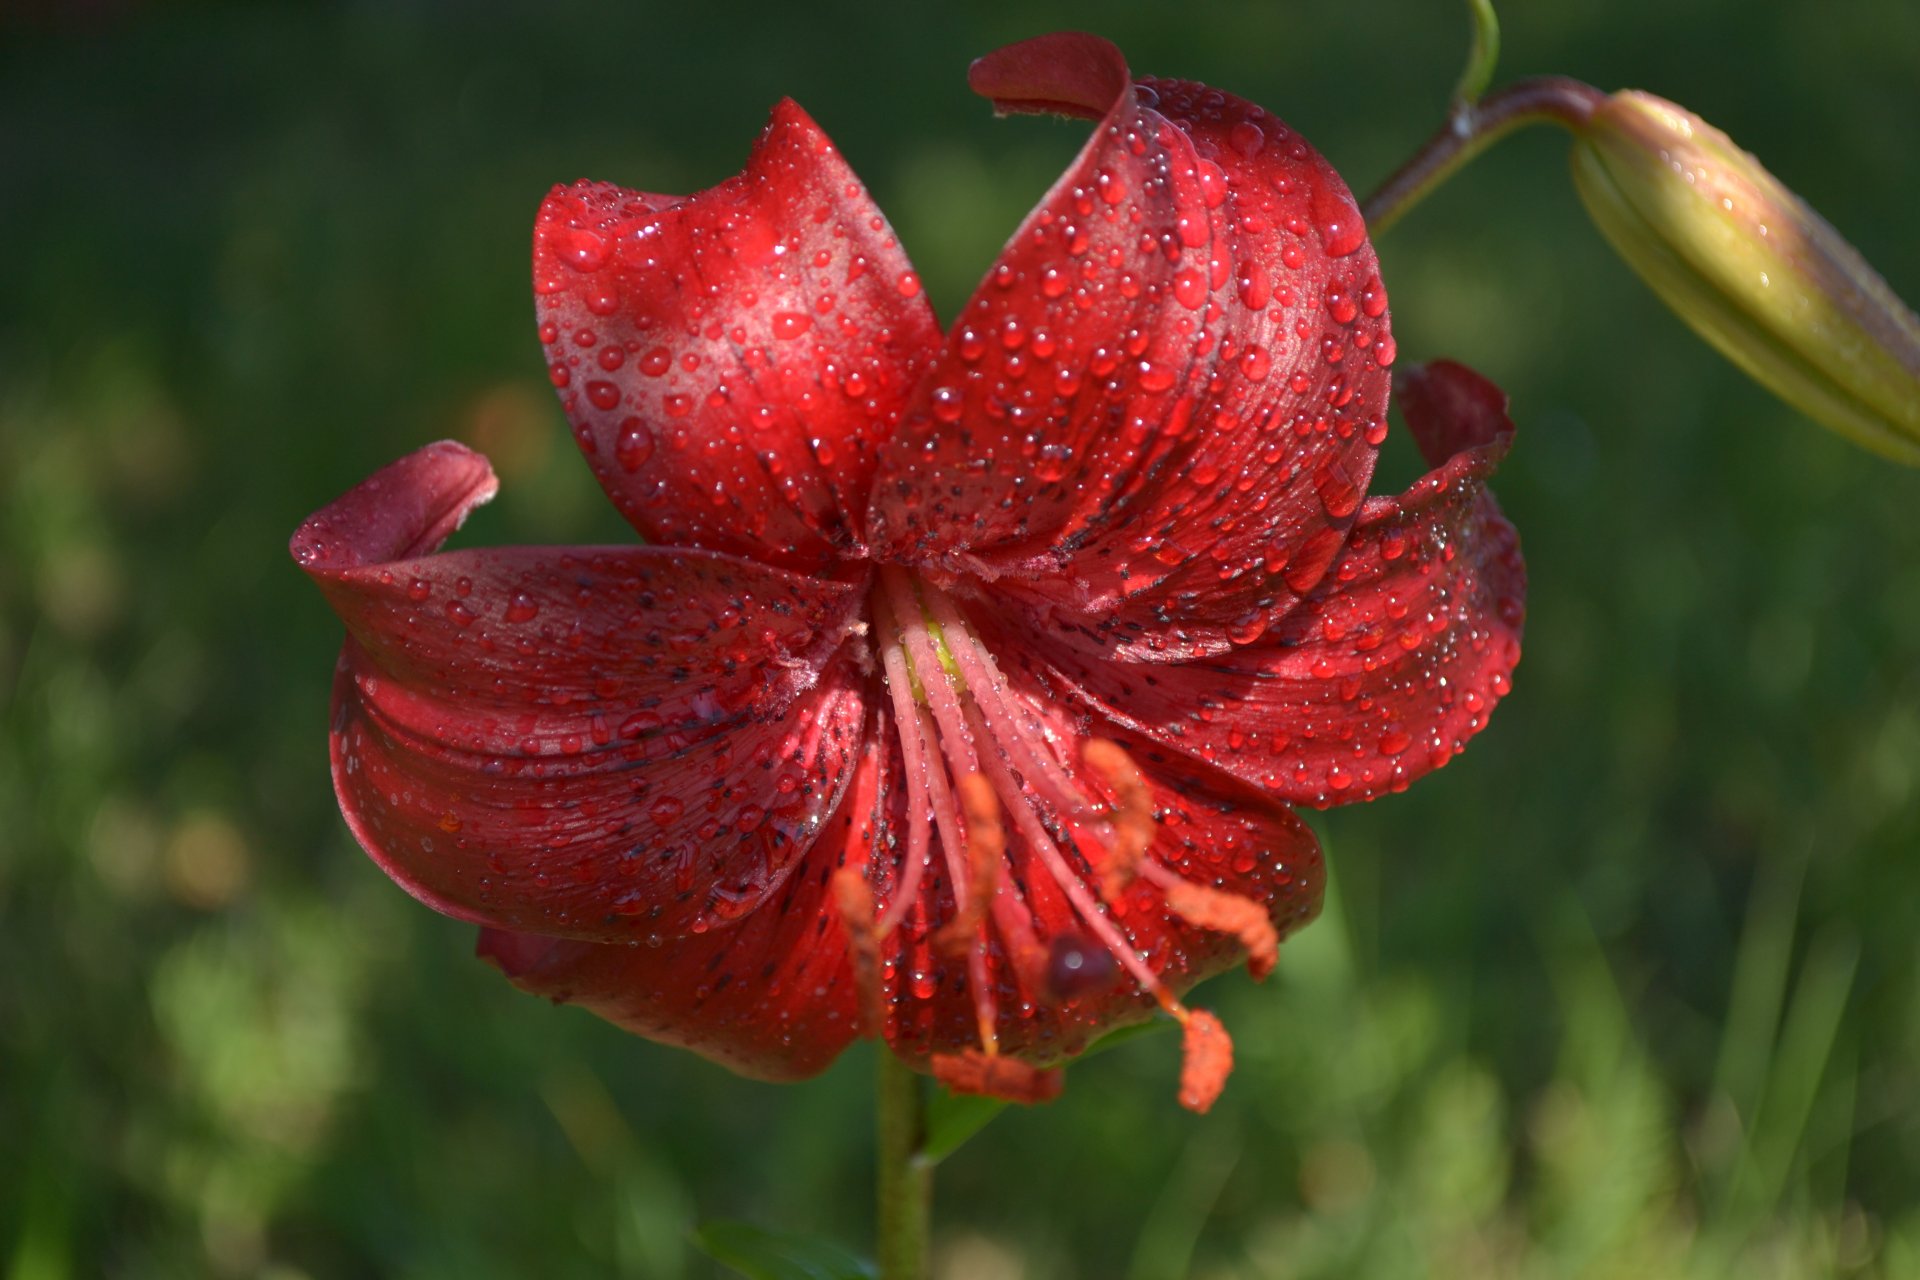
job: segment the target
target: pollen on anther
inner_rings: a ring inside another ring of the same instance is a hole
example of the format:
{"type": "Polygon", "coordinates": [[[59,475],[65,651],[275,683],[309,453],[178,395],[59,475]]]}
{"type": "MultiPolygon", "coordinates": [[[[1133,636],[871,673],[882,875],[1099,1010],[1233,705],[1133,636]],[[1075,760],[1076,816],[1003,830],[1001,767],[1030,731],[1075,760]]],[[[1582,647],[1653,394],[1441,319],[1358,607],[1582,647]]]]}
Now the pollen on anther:
{"type": "Polygon", "coordinates": [[[862,1035],[873,1036],[882,1033],[884,1010],[880,974],[880,941],[875,921],[875,902],[872,889],[861,869],[846,864],[835,871],[831,883],[834,902],[847,938],[847,947],[859,1001],[862,1035]]]}
{"type": "Polygon", "coordinates": [[[988,1096],[1027,1105],[1051,1101],[1059,1096],[1062,1086],[1062,1073],[1059,1069],[1040,1068],[1009,1058],[970,1048],[955,1054],[934,1054],[930,1062],[932,1073],[938,1082],[954,1093],[988,1096]]]}
{"type": "Polygon", "coordinates": [[[1205,1010],[1189,1010],[1184,1020],[1182,1073],[1179,1101],[1182,1106],[1198,1114],[1205,1114],[1218,1098],[1233,1067],[1233,1049],[1231,1040],[1218,1018],[1205,1010]]]}
{"type": "Polygon", "coordinates": [[[999,805],[991,784],[980,773],[970,773],[959,779],[956,789],[966,830],[965,861],[969,880],[954,918],[939,930],[934,939],[935,948],[948,952],[963,951],[972,944],[986,918],[997,886],[1005,848],[1005,832],[1001,821],[999,805]]]}
{"type": "Polygon", "coordinates": [[[1256,979],[1263,979],[1275,968],[1278,956],[1278,934],[1265,908],[1253,899],[1175,878],[1164,886],[1165,900],[1168,908],[1190,924],[1215,932],[1233,935],[1247,951],[1249,973],[1256,979]]]}
{"type": "Polygon", "coordinates": [[[1101,896],[1109,902],[1115,901],[1133,880],[1155,835],[1152,794],[1144,776],[1121,746],[1104,738],[1088,740],[1081,749],[1086,764],[1100,774],[1115,793],[1112,843],[1101,871],[1101,896]]]}

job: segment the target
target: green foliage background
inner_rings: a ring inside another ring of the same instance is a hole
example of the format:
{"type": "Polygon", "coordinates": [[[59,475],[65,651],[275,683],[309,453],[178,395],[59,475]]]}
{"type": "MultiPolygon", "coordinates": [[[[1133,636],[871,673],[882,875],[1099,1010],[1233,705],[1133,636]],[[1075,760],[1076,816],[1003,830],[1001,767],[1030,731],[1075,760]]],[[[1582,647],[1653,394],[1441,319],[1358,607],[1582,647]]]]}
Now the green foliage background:
{"type": "MultiPolygon", "coordinates": [[[[1065,25],[1105,31],[1141,69],[1201,78],[1270,105],[1366,190],[1437,124],[1467,39],[1463,13],[1437,0],[900,7],[357,3],[0,7],[0,1276],[700,1277],[690,1225],[723,1215],[862,1241],[870,1230],[868,1052],[799,1088],[764,1087],[517,994],[469,957],[470,931],[416,907],[357,852],[332,807],[323,742],[337,624],[282,551],[298,520],[374,468],[429,439],[456,435],[493,455],[505,490],[460,536],[467,545],[624,536],[567,440],[533,341],[526,261],[531,214],[548,184],[582,175],[683,192],[730,175],[779,94],[805,103],[865,175],[948,315],[1083,134],[1057,122],[996,121],[963,86],[967,60],[1007,40],[1065,25]]],[[[1527,652],[1514,693],[1467,755],[1405,796],[1317,817],[1338,885],[1264,987],[1230,976],[1203,993],[1234,1030],[1242,1062],[1219,1109],[1197,1120],[1173,1106],[1174,1044],[1152,1036],[1074,1070],[1059,1105],[1002,1117],[942,1168],[938,1255],[950,1277],[1916,1276],[1920,1254],[1920,480],[1819,431],[1742,381],[1610,258],[1571,194],[1563,139],[1544,132],[1503,143],[1381,243],[1402,358],[1457,355],[1511,389],[1521,437],[1497,489],[1524,538],[1533,582],[1527,652]]],[[[1898,0],[1772,6],[1739,0],[1578,0],[1508,6],[1504,76],[1553,71],[1674,96],[1733,134],[1822,209],[1909,298],[1920,295],[1920,7],[1898,0]]],[[[1384,483],[1412,478],[1409,450],[1389,455],[1384,483]]]]}

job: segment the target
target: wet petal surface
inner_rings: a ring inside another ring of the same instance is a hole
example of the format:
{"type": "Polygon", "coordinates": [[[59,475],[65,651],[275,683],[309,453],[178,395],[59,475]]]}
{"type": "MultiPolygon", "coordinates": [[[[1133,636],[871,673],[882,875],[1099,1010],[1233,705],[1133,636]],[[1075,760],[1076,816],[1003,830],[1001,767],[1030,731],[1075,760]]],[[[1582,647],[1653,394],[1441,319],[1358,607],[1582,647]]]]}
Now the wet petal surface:
{"type": "Polygon", "coordinates": [[[779,104],[742,174],[688,199],[646,194],[599,182],[556,188],[542,208],[535,228],[534,279],[540,331],[553,380],[588,462],[623,514],[651,541],[735,552],[775,564],[809,569],[856,550],[877,445],[891,433],[908,392],[939,343],[938,329],[912,269],[881,214],[818,125],[790,101],[779,104]]]}
{"type": "Polygon", "coordinates": [[[449,526],[443,517],[415,536],[391,523],[392,512],[444,513],[452,496],[471,491],[474,454],[447,445],[396,463],[319,514],[296,537],[315,579],[350,630],[336,679],[332,742],[336,789],[354,834],[390,875],[436,909],[484,924],[604,940],[676,935],[743,914],[777,888],[843,790],[864,733],[865,703],[853,630],[861,593],[856,586],[805,578],[713,553],[656,548],[502,549],[422,555],[449,526]],[[414,552],[407,559],[380,559],[393,546],[414,552]],[[359,517],[371,509],[389,523],[369,525],[359,517]]]}
{"type": "Polygon", "coordinates": [[[1007,110],[1054,110],[1100,120],[1078,160],[1024,224],[950,330],[945,353],[912,405],[876,479],[871,520],[877,550],[941,569],[997,579],[1044,627],[1056,610],[1098,621],[1120,647],[1167,656],[1219,651],[1254,637],[1320,580],[1359,510],[1382,436],[1392,342],[1377,265],[1344,182],[1297,134],[1255,106],[1204,86],[1171,80],[1131,84],[1116,50],[1092,37],[1063,34],[1012,46],[975,64],[974,86],[1007,110]]]}
{"type": "Polygon", "coordinates": [[[834,1059],[858,1032],[854,990],[844,937],[828,898],[828,883],[837,864],[868,840],[878,774],[877,747],[872,745],[827,830],[777,894],[738,923],[661,947],[602,944],[483,929],[478,950],[522,990],[586,1008],[635,1034],[692,1050],[742,1073],[769,1080],[799,1079],[816,1073],[834,1059]]]}
{"type": "Polygon", "coordinates": [[[1435,468],[1400,497],[1368,501],[1347,545],[1318,588],[1262,641],[1220,656],[1175,664],[1129,662],[1096,630],[1066,632],[1037,641],[1036,651],[1076,696],[1160,743],[1212,763],[1291,802],[1327,806],[1397,790],[1451,758],[1485,724],[1519,657],[1526,579],[1516,536],[1484,484],[1512,439],[1503,395],[1480,375],[1451,362],[1436,362],[1403,378],[1403,404],[1409,425],[1435,468]]]}

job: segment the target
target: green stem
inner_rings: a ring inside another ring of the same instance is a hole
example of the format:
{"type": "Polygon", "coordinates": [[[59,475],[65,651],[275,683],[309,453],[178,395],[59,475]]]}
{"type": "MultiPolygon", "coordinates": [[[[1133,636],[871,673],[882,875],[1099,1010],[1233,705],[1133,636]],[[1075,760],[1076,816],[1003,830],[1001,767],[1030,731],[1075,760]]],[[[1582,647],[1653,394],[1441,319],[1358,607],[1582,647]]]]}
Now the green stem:
{"type": "Polygon", "coordinates": [[[1581,82],[1561,77],[1542,77],[1515,82],[1477,101],[1456,100],[1448,120],[1401,169],[1392,175],[1362,204],[1362,214],[1370,235],[1377,237],[1428,194],[1499,139],[1527,124],[1554,123],[1577,131],[1607,97],[1603,92],[1581,82]]]}
{"type": "Polygon", "coordinates": [[[920,1078],[883,1045],[878,1050],[879,1063],[876,1090],[878,1132],[877,1161],[878,1223],[876,1249],[880,1280],[926,1280],[928,1273],[933,1163],[922,1156],[926,1119],[924,1087],[920,1078]]]}

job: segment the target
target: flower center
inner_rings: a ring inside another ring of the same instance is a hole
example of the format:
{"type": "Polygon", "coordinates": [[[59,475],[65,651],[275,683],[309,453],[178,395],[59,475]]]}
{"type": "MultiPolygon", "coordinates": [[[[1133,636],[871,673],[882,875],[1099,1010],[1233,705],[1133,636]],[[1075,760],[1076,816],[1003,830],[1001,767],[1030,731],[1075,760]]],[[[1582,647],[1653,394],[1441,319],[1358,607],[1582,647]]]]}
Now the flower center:
{"type": "Polygon", "coordinates": [[[1169,911],[1202,928],[1233,934],[1247,947],[1256,975],[1271,969],[1278,939],[1263,907],[1249,899],[1183,880],[1150,855],[1157,832],[1152,787],[1120,745],[1101,738],[1075,744],[1013,688],[952,596],[929,580],[897,566],[881,567],[871,602],[876,641],[900,747],[908,824],[903,856],[883,905],[875,901],[869,869],[848,866],[838,874],[834,888],[850,941],[870,1031],[880,1031],[879,945],[917,903],[936,843],[952,893],[952,912],[931,935],[935,951],[964,960],[980,1047],[932,1057],[934,1074],[952,1088],[1037,1100],[1058,1091],[1058,1076],[1002,1057],[996,1029],[999,1019],[988,956],[993,933],[1024,989],[1064,998],[1101,983],[1118,967],[1187,1029],[1182,1101],[1204,1111],[1231,1068],[1231,1046],[1217,1020],[1176,1000],[1109,911],[1138,878],[1156,887],[1169,911]],[[1014,870],[1042,876],[1065,900],[1083,933],[1064,931],[1043,939],[1014,870]],[[1102,785],[1104,797],[1093,796],[1081,780],[1102,785]]]}

